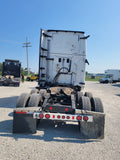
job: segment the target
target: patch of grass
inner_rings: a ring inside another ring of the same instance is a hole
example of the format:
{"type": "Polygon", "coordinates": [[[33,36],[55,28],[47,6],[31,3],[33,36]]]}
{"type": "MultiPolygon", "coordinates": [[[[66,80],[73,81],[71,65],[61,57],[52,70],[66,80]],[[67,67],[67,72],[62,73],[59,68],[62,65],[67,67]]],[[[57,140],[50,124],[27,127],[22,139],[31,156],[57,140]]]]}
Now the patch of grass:
{"type": "Polygon", "coordinates": [[[104,78],[102,77],[95,77],[95,79],[92,79],[91,76],[86,76],[85,79],[85,81],[99,81],[100,78],[104,78]]]}

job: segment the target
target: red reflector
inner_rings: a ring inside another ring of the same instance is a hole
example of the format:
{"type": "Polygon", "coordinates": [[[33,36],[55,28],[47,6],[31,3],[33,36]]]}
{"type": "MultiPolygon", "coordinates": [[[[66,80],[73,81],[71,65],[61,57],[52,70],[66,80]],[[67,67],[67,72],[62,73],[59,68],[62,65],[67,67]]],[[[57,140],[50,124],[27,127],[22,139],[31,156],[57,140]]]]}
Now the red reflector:
{"type": "Polygon", "coordinates": [[[16,111],[16,114],[26,114],[28,112],[24,112],[16,111]]]}
{"type": "Polygon", "coordinates": [[[68,108],[65,108],[65,111],[68,111],[68,108]]]}
{"type": "Polygon", "coordinates": [[[84,121],[87,121],[88,119],[87,115],[86,117],[85,115],[83,118],[84,121]]]}
{"type": "Polygon", "coordinates": [[[70,119],[70,116],[67,116],[67,119],[70,119]]]}
{"type": "Polygon", "coordinates": [[[52,110],[54,108],[50,107],[49,106],[49,110],[52,110]]]}
{"type": "Polygon", "coordinates": [[[62,119],[65,119],[65,116],[62,116],[62,119]]]}
{"type": "Polygon", "coordinates": [[[55,117],[55,115],[53,115],[53,120],[55,117]]]}
{"type": "Polygon", "coordinates": [[[38,116],[42,119],[44,116],[45,115],[41,114],[38,116]]]}
{"type": "Polygon", "coordinates": [[[77,120],[81,120],[83,118],[81,116],[77,116],[77,120]]]}
{"type": "Polygon", "coordinates": [[[74,120],[74,116],[72,116],[72,120],[74,120]]]}
{"type": "Polygon", "coordinates": [[[57,118],[60,119],[60,115],[58,115],[57,118]]]}
{"type": "Polygon", "coordinates": [[[48,115],[47,113],[45,116],[46,119],[49,119],[50,117],[49,113],[48,115]]]}

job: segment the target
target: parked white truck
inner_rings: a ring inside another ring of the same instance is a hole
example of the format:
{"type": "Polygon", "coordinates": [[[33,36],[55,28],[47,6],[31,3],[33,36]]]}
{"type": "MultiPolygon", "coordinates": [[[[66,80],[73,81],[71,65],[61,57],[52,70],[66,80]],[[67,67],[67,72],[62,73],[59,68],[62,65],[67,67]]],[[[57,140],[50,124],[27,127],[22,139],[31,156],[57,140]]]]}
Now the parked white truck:
{"type": "Polygon", "coordinates": [[[105,70],[105,77],[100,79],[99,82],[102,83],[113,83],[120,82],[120,70],[116,69],[107,69],[109,70],[105,70]]]}
{"type": "Polygon", "coordinates": [[[13,124],[13,133],[36,133],[36,124],[40,121],[41,124],[43,120],[51,120],[55,122],[63,121],[65,122],[69,121],[74,122],[78,122],[80,129],[80,134],[87,138],[104,138],[104,127],[105,115],[103,112],[103,106],[100,98],[96,98],[92,96],[92,93],[88,92],[84,93],[80,91],[84,88],[85,82],[85,64],[88,63],[86,56],[86,39],[90,36],[85,36],[85,33],[80,31],[53,30],[43,30],[42,28],[41,32],[40,41],[39,64],[39,75],[38,86],[29,93],[22,93],[19,97],[16,105],[16,109],[14,109],[13,124]],[[64,91],[66,86],[70,93],[64,91]],[[55,91],[57,86],[57,93],[55,91]]]}

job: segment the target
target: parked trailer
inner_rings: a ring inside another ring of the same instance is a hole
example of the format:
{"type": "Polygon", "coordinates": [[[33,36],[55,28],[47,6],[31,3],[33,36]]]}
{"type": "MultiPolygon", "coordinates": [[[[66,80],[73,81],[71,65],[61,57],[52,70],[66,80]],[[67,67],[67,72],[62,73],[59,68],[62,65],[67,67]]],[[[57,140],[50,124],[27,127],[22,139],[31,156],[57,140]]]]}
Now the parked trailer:
{"type": "Polygon", "coordinates": [[[113,83],[120,82],[120,70],[116,69],[107,69],[109,70],[105,70],[105,77],[100,79],[99,82],[102,83],[113,83]]]}
{"type": "Polygon", "coordinates": [[[20,77],[21,63],[20,64],[19,60],[15,60],[5,59],[4,63],[3,61],[2,77],[0,77],[0,85],[3,86],[8,86],[12,85],[13,86],[17,86],[17,88],[20,84],[20,77]]]}
{"type": "Polygon", "coordinates": [[[39,64],[39,75],[38,86],[29,93],[22,93],[19,97],[16,105],[16,109],[14,109],[13,124],[13,133],[36,133],[37,123],[41,120],[63,121],[66,122],[70,121],[73,122],[78,122],[80,129],[80,134],[86,138],[104,138],[104,129],[105,115],[103,112],[103,106],[100,98],[93,97],[92,93],[88,92],[83,93],[82,90],[85,84],[85,64],[88,63],[86,56],[86,39],[90,36],[85,36],[84,32],[77,31],[55,30],[43,30],[42,28],[41,32],[40,41],[39,64]]]}

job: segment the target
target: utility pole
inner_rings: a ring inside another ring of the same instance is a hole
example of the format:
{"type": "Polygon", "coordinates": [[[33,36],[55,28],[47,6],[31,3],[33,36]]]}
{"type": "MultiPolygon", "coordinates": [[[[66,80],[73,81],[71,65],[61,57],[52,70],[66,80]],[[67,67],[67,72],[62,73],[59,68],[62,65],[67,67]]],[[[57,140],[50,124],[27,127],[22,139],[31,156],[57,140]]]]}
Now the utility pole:
{"type": "Polygon", "coordinates": [[[33,47],[30,45],[28,45],[32,43],[30,42],[28,42],[28,38],[26,36],[26,43],[22,43],[25,45],[22,47],[26,47],[27,59],[27,74],[29,77],[29,68],[28,55],[28,47],[33,47]]]}

